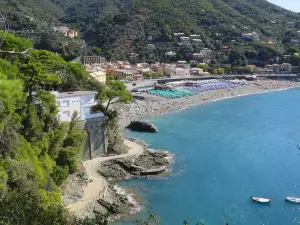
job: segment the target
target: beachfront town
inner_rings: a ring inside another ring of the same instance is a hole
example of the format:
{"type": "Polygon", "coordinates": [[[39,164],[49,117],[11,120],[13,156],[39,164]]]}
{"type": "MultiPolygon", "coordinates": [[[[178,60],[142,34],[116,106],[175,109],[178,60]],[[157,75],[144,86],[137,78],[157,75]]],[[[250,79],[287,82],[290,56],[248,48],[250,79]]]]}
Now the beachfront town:
{"type": "MultiPolygon", "coordinates": [[[[150,79],[166,77],[208,76],[230,74],[258,74],[262,75],[267,74],[295,74],[299,73],[299,64],[297,61],[299,57],[299,53],[295,52],[292,48],[280,57],[276,55],[269,59],[268,63],[261,61],[251,61],[239,63],[225,64],[219,64],[219,59],[229,57],[233,59],[230,61],[241,60],[235,47],[236,40],[231,40],[227,45],[217,40],[223,34],[219,33],[215,34],[216,40],[219,44],[218,51],[216,48],[212,49],[206,47],[199,34],[173,33],[172,38],[173,44],[180,46],[184,49],[192,46],[193,52],[184,55],[171,49],[165,52],[160,62],[156,62],[141,57],[137,53],[133,52],[127,54],[127,61],[109,61],[99,55],[94,55],[85,54],[81,58],[81,63],[84,64],[88,72],[100,82],[105,82],[107,78],[113,78],[119,80],[133,80],[150,79]]],[[[248,43],[255,43],[263,46],[272,48],[277,44],[272,40],[261,40],[259,35],[255,32],[249,33],[241,33],[240,39],[248,43]]],[[[156,48],[156,44],[148,44],[150,56],[154,54],[152,52],[156,48]]],[[[299,42],[293,39],[290,44],[293,46],[299,42]]],[[[64,35],[68,35],[67,29],[63,27],[64,35]]],[[[250,51],[250,55],[255,53],[250,51]]]]}
{"type": "MultiPolygon", "coordinates": [[[[166,77],[171,78],[179,78],[203,76],[224,75],[225,73],[224,69],[219,70],[214,74],[208,72],[209,64],[203,62],[203,57],[204,55],[209,53],[194,53],[195,59],[190,62],[184,60],[178,61],[175,63],[161,63],[159,62],[151,64],[147,63],[139,63],[133,64],[127,61],[119,61],[107,62],[104,57],[96,56],[84,56],[83,61],[87,71],[96,79],[104,84],[107,79],[113,79],[126,81],[130,81],[148,79],[154,79],[166,77]],[[191,66],[196,65],[195,68],[191,66]],[[202,58],[199,57],[200,54],[202,58]]],[[[299,66],[293,66],[289,63],[283,63],[279,64],[269,64],[262,68],[257,67],[254,65],[250,65],[243,67],[244,71],[248,71],[248,75],[253,74],[265,75],[284,74],[294,74],[298,72],[299,66]]],[[[212,52],[209,50],[205,49],[204,52],[212,52]]]]}
{"type": "MultiPolygon", "coordinates": [[[[299,67],[291,64],[291,58],[295,57],[299,57],[299,53],[293,53],[272,59],[272,63],[263,66],[249,65],[237,67],[230,65],[222,65],[218,68],[213,66],[213,62],[218,55],[225,53],[229,53],[233,50],[228,46],[224,46],[218,51],[203,47],[202,46],[198,52],[192,53],[189,60],[182,59],[178,61],[177,53],[172,50],[165,52],[166,61],[162,62],[155,62],[149,63],[140,61],[138,53],[129,53],[127,61],[119,61],[108,60],[102,56],[95,54],[84,54],[78,59],[84,66],[87,72],[97,81],[104,84],[110,80],[118,80],[122,82],[126,85],[128,91],[132,92],[136,101],[132,104],[124,106],[120,115],[121,122],[128,123],[135,118],[144,117],[147,115],[159,115],[166,112],[187,108],[190,105],[202,103],[205,100],[210,101],[214,99],[268,90],[292,87],[299,84],[292,83],[291,80],[296,80],[299,67]],[[192,96],[204,95],[217,90],[224,90],[202,98],[192,96]],[[284,79],[287,81],[272,81],[275,79],[284,79]],[[176,99],[185,99],[180,104],[176,99]],[[163,99],[168,99],[167,104],[163,99]],[[132,106],[137,103],[139,106],[132,106]],[[162,107],[158,106],[163,103],[162,107]],[[248,85],[252,85],[250,89],[248,85]]],[[[81,120],[86,120],[103,116],[103,114],[92,114],[90,109],[98,103],[94,100],[97,92],[89,91],[85,92],[81,91],[68,94],[62,93],[53,93],[56,97],[58,106],[60,110],[59,117],[61,121],[70,121],[74,111],[80,112],[81,120]],[[73,104],[66,104],[70,102],[73,104]]],[[[182,46],[197,45],[202,43],[201,35],[196,34],[186,35],[183,33],[174,33],[173,36],[177,43],[182,46]]],[[[275,43],[271,41],[260,41],[259,35],[254,32],[240,34],[242,39],[252,42],[258,41],[263,44],[273,46],[275,43]]],[[[79,34],[75,31],[67,27],[55,27],[54,30],[70,38],[74,38],[79,34]]],[[[219,37],[222,34],[214,34],[219,37]]],[[[234,43],[234,39],[230,42],[234,43]]],[[[156,46],[148,46],[153,48],[156,46]]]]}

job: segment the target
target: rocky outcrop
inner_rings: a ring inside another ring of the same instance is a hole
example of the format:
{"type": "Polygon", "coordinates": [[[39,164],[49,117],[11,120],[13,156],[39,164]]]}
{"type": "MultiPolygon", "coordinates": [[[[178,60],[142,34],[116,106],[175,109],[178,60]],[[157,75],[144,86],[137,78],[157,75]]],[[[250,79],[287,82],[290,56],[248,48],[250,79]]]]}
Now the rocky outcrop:
{"type": "Polygon", "coordinates": [[[87,174],[86,175],[85,171],[81,171],[83,172],[78,172],[69,176],[66,182],[62,185],[63,195],[63,203],[64,205],[68,205],[74,203],[78,201],[83,197],[84,193],[83,189],[80,187],[87,185],[89,181],[87,174]]]}
{"type": "Polygon", "coordinates": [[[141,132],[158,133],[158,129],[152,124],[148,122],[142,121],[131,121],[131,122],[126,128],[131,130],[134,131],[141,132]]]}
{"type": "Polygon", "coordinates": [[[125,193],[126,192],[120,193],[116,190],[115,186],[109,185],[108,186],[108,192],[110,193],[106,194],[110,197],[105,198],[101,198],[97,200],[94,206],[93,213],[95,214],[108,215],[111,220],[122,217],[125,217],[136,212],[138,207],[138,205],[136,202],[132,202],[129,198],[125,193]]]}
{"type": "Polygon", "coordinates": [[[127,159],[117,159],[105,162],[101,166],[98,170],[99,173],[108,179],[115,181],[118,180],[128,179],[132,177],[152,175],[158,175],[162,173],[166,170],[166,166],[169,164],[169,160],[167,158],[168,154],[164,152],[160,151],[145,150],[145,152],[139,156],[135,158],[127,159]]]}

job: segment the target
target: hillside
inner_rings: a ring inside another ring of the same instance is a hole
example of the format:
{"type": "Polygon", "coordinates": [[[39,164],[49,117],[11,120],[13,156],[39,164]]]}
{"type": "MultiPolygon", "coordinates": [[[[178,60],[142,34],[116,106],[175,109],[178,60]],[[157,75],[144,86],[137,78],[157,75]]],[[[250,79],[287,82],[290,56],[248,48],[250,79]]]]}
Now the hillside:
{"type": "Polygon", "coordinates": [[[34,29],[41,26],[46,26],[50,24],[57,23],[60,17],[64,16],[64,11],[56,4],[49,0],[2,0],[0,3],[0,10],[8,19],[9,26],[13,29],[34,29]]]}
{"type": "MultiPolygon", "coordinates": [[[[264,0],[133,0],[92,0],[88,1],[82,0],[41,0],[37,1],[29,0],[24,1],[16,0],[4,0],[11,8],[9,15],[14,14],[23,15],[22,19],[15,20],[11,15],[9,21],[15,28],[22,27],[38,26],[30,24],[37,21],[41,24],[56,24],[60,23],[80,29],[82,38],[91,46],[100,47],[105,57],[116,59],[127,59],[129,53],[134,52],[139,54],[139,59],[152,61],[157,60],[166,60],[165,51],[176,51],[178,58],[190,59],[192,53],[197,52],[204,47],[217,50],[226,45],[237,50],[264,48],[268,52],[261,54],[272,56],[282,54],[285,50],[283,44],[289,43],[293,38],[297,37],[296,29],[300,23],[300,15],[279,7],[264,0]],[[182,32],[186,35],[197,34],[201,35],[202,43],[195,45],[181,46],[172,35],[177,32],[182,32]],[[245,42],[241,37],[241,33],[258,32],[261,41],[275,41],[275,46],[257,47],[258,43],[245,42]],[[23,20],[29,17],[33,19],[27,19],[26,24],[23,20]],[[231,44],[233,39],[235,43],[231,44]]],[[[262,57],[252,59],[260,61],[262,57]]]]}
{"type": "Polygon", "coordinates": [[[73,26],[80,28],[85,39],[91,45],[96,45],[106,51],[111,49],[115,50],[113,56],[117,58],[126,58],[129,52],[138,52],[142,58],[148,58],[159,59],[163,57],[164,52],[175,49],[178,52],[182,52],[181,56],[185,56],[185,52],[198,51],[198,47],[182,49],[173,43],[172,34],[175,32],[184,32],[186,35],[191,34],[200,34],[205,47],[216,48],[215,40],[220,40],[223,44],[227,44],[233,39],[240,41],[241,33],[253,31],[257,32],[263,40],[273,40],[281,44],[286,32],[293,29],[294,25],[287,26],[288,21],[296,24],[299,19],[298,14],[288,11],[270,3],[265,0],[223,0],[153,0],[149,1],[141,0],[129,0],[125,1],[117,0],[112,1],[98,0],[92,0],[88,2],[82,0],[66,1],[62,4],[57,0],[56,3],[64,7],[66,15],[62,21],[73,26]],[[147,44],[156,44],[156,49],[149,49],[147,44]],[[216,39],[216,33],[221,35],[216,39]]]}

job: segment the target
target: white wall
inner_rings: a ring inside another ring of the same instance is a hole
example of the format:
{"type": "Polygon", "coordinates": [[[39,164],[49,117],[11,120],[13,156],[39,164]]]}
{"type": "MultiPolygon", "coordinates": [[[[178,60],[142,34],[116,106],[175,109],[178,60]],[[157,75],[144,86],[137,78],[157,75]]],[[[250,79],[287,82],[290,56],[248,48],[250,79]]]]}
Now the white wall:
{"type": "Polygon", "coordinates": [[[71,96],[69,97],[61,98],[57,98],[56,101],[56,103],[58,106],[59,111],[58,116],[61,121],[65,121],[69,122],[70,121],[73,114],[76,110],[78,113],[80,117],[81,115],[81,97],[79,96],[71,96]]]}
{"type": "Polygon", "coordinates": [[[92,95],[74,96],[70,96],[56,99],[56,103],[59,109],[58,118],[62,121],[70,122],[73,115],[75,111],[77,111],[80,118],[80,120],[85,120],[93,118],[96,118],[104,116],[102,113],[95,113],[91,114],[90,109],[92,106],[96,105],[95,98],[95,94],[90,94],[92,95]]]}
{"type": "Polygon", "coordinates": [[[81,105],[88,105],[95,104],[95,95],[93,94],[91,95],[87,95],[81,96],[81,105]]]}

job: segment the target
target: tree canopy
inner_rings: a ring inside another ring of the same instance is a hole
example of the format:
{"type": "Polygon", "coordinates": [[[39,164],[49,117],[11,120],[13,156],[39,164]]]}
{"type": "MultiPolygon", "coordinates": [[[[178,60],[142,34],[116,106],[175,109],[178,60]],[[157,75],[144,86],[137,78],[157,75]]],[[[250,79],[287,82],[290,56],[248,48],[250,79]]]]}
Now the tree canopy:
{"type": "MultiPolygon", "coordinates": [[[[57,117],[58,110],[56,104],[55,96],[50,93],[55,90],[70,82],[79,89],[87,88],[91,81],[83,67],[79,64],[66,62],[59,55],[43,50],[31,50],[28,55],[16,54],[4,54],[0,60],[0,211],[0,224],[83,224],[105,224],[104,220],[100,219],[94,220],[80,220],[68,213],[61,205],[61,192],[58,186],[62,184],[69,174],[77,171],[78,163],[78,158],[86,139],[86,133],[78,126],[78,113],[74,114],[70,123],[61,123],[57,117]]],[[[3,43],[3,49],[21,51],[32,47],[32,43],[22,38],[18,38],[10,33],[3,43]]]]}

